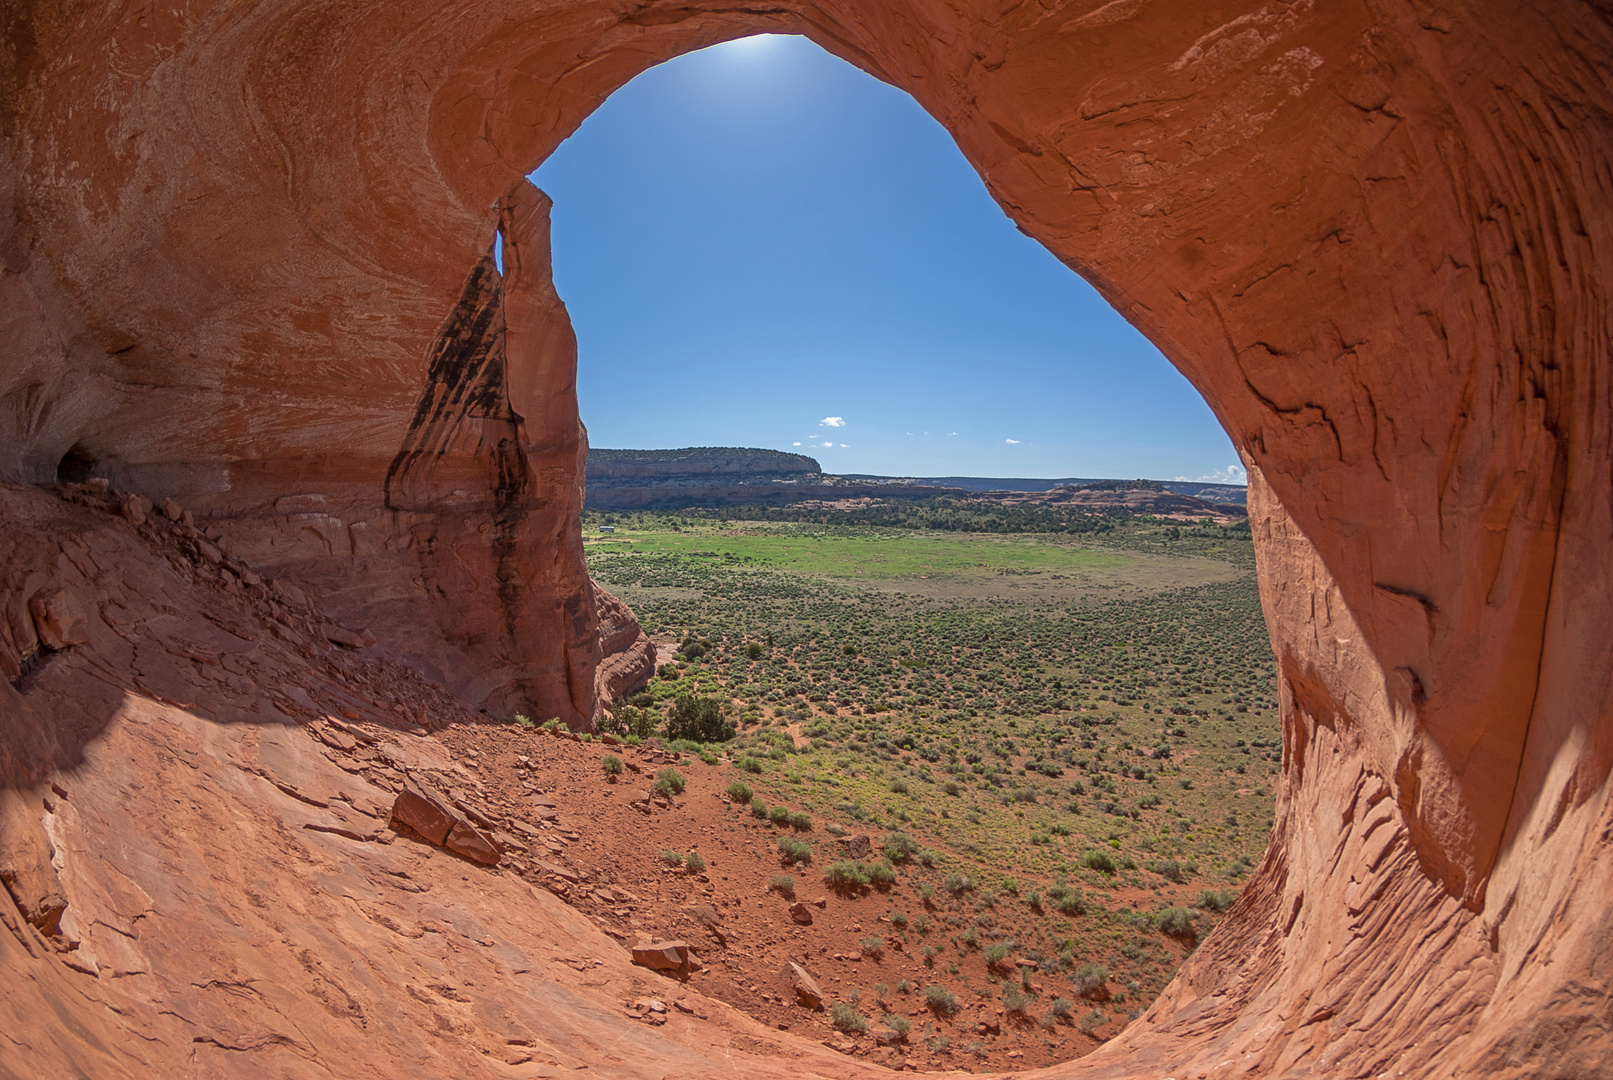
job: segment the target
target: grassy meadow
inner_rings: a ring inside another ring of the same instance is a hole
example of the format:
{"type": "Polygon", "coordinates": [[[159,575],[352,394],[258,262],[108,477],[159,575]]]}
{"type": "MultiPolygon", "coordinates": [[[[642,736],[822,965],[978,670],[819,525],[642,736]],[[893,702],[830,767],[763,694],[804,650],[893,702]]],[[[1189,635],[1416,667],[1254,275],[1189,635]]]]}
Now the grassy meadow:
{"type": "Polygon", "coordinates": [[[655,733],[679,695],[715,699],[739,731],[733,741],[707,749],[787,835],[784,809],[812,817],[808,841],[826,850],[795,872],[821,875],[833,862],[832,837],[852,832],[917,838],[883,862],[915,896],[893,895],[890,915],[950,991],[1008,995],[992,948],[1004,944],[1068,979],[1076,1001],[1096,969],[1109,977],[1082,1023],[1091,1031],[1140,1012],[1224,911],[1266,844],[1281,753],[1270,645],[1259,607],[1247,529],[1126,518],[1100,535],[963,533],[815,522],[713,520],[685,514],[589,514],[584,524],[591,573],[632,606],[652,638],[681,643],[677,656],[614,717],[622,732],[655,733]]]}

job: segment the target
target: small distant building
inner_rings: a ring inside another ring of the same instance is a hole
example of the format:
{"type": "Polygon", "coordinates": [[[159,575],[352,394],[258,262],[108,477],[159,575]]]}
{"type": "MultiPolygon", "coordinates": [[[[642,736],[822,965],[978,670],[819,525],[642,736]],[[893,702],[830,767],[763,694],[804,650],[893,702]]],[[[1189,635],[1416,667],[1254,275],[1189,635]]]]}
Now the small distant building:
{"type": "Polygon", "coordinates": [[[616,530],[615,526],[609,525],[599,526],[598,531],[601,533],[613,534],[616,530]]]}

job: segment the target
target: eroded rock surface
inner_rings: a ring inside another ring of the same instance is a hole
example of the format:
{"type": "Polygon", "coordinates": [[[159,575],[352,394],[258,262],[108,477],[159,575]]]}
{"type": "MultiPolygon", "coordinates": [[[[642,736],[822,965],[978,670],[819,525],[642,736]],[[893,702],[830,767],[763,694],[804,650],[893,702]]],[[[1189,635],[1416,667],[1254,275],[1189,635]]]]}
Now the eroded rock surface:
{"type": "Polygon", "coordinates": [[[87,481],[78,509],[12,491],[5,499],[5,619],[0,625],[5,782],[27,812],[7,810],[1,1031],[42,1033],[6,1047],[5,1067],[34,1075],[358,1071],[482,1074],[591,1066],[618,1075],[847,1075],[861,1069],[776,1035],[733,1049],[680,1012],[652,1031],[578,979],[488,996],[492,964],[517,982],[554,939],[592,933],[562,913],[537,915],[507,955],[470,931],[436,954],[415,944],[378,970],[346,938],[437,942],[519,899],[451,876],[409,890],[396,844],[354,862],[347,837],[292,824],[318,789],[339,779],[286,743],[304,717],[334,710],[439,723],[471,704],[590,722],[604,646],[575,524],[585,439],[575,411],[575,344],[547,272],[546,201],[521,180],[617,86],[661,59],[750,31],[800,32],[907,92],[943,123],[1018,225],[1091,280],[1202,389],[1250,465],[1250,508],[1283,696],[1286,756],[1274,846],[1243,900],[1146,1016],[1062,1075],[1600,1074],[1612,1058],[1609,769],[1613,769],[1613,476],[1607,282],[1613,279],[1611,26],[1603,6],[1421,0],[1352,3],[1124,0],[1002,5],[817,0],[762,8],[696,4],[406,0],[387,6],[276,0],[247,9],[26,7],[7,14],[0,236],[0,468],[14,482],[87,481]],[[64,866],[56,934],[44,859],[64,866]],[[501,229],[507,275],[494,281],[486,257],[501,229]],[[362,1035],[323,1017],[363,1014],[362,1035]],[[369,970],[362,993],[332,973],[369,970]]]}

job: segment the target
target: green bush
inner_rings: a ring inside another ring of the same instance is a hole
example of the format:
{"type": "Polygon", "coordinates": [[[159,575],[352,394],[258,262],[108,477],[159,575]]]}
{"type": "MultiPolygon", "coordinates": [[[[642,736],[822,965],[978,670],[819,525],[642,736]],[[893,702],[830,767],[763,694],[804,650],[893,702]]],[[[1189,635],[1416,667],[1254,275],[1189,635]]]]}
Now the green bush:
{"type": "Polygon", "coordinates": [[[810,832],[813,828],[813,823],[810,815],[803,811],[795,811],[788,814],[785,820],[789,827],[799,832],[810,832]]]}
{"type": "Polygon", "coordinates": [[[1106,875],[1111,875],[1117,870],[1117,863],[1113,856],[1107,851],[1099,849],[1089,849],[1081,855],[1082,866],[1100,872],[1106,875]]]}
{"type": "Polygon", "coordinates": [[[887,859],[893,863],[908,861],[915,857],[921,850],[920,845],[907,833],[900,831],[893,831],[885,834],[882,843],[882,848],[887,859]]]}
{"type": "Polygon", "coordinates": [[[684,867],[687,873],[692,875],[703,873],[707,868],[707,864],[698,851],[692,851],[684,858],[684,867]]]}
{"type": "Polygon", "coordinates": [[[971,877],[955,871],[946,875],[942,886],[945,891],[954,896],[958,896],[974,887],[971,877]]]}
{"type": "Polygon", "coordinates": [[[734,738],[737,730],[735,722],[722,714],[720,701],[714,698],[683,693],[676,698],[666,722],[666,733],[670,740],[688,739],[703,743],[724,742],[734,738]]]}
{"type": "Polygon", "coordinates": [[[841,860],[830,864],[823,870],[823,880],[832,887],[847,889],[866,887],[869,883],[867,871],[862,863],[852,860],[841,860]]]}
{"type": "Polygon", "coordinates": [[[1023,1016],[1034,1000],[1032,996],[1023,992],[1020,988],[1008,983],[1004,989],[1002,999],[1005,1010],[1008,1014],[1016,1016],[1023,1016]]]}
{"type": "Polygon", "coordinates": [[[601,760],[602,769],[607,776],[614,777],[621,775],[625,768],[621,758],[614,754],[607,754],[601,760]]]}
{"type": "Polygon", "coordinates": [[[777,840],[777,847],[781,860],[787,864],[807,863],[811,861],[812,853],[811,845],[805,841],[789,836],[779,836],[777,840]]]}
{"type": "Polygon", "coordinates": [[[768,811],[768,820],[775,825],[783,825],[787,824],[791,812],[785,807],[781,805],[776,805],[768,811]]]}
{"type": "Polygon", "coordinates": [[[944,1016],[953,1016],[959,1011],[959,1002],[954,993],[937,984],[927,988],[925,992],[925,1003],[933,1011],[944,1016]]]}
{"type": "Polygon", "coordinates": [[[998,942],[986,947],[982,954],[989,967],[1000,967],[1006,960],[1011,949],[1006,943],[998,942]]]}
{"type": "Polygon", "coordinates": [[[670,767],[657,772],[655,780],[654,789],[658,792],[669,797],[680,794],[684,791],[686,784],[685,778],[675,770],[670,767]]]}
{"type": "Polygon", "coordinates": [[[754,795],[750,786],[741,781],[735,781],[727,787],[727,794],[734,803],[749,803],[754,795]]]}
{"type": "Polygon", "coordinates": [[[764,649],[760,642],[752,641],[746,647],[746,655],[751,660],[759,660],[764,654],[764,649]]]}
{"type": "Polygon", "coordinates": [[[1051,1003],[1049,1017],[1068,1023],[1073,1015],[1074,1003],[1069,999],[1061,997],[1056,999],[1051,1003]]]}
{"type": "Polygon", "coordinates": [[[1181,883],[1185,880],[1181,863],[1173,857],[1150,863],[1148,868],[1170,881],[1181,883]]]}
{"type": "Polygon", "coordinates": [[[746,756],[739,759],[737,764],[740,769],[749,773],[758,775],[762,773],[764,768],[763,764],[760,760],[753,756],[746,756]]]}
{"type": "Polygon", "coordinates": [[[911,1020],[907,1017],[888,1013],[883,1019],[884,1024],[901,1039],[905,1039],[910,1032],[912,1027],[911,1020]]]}
{"type": "Polygon", "coordinates": [[[753,817],[764,820],[768,817],[769,809],[763,800],[759,797],[756,797],[751,800],[750,809],[753,817]]]}
{"type": "Polygon", "coordinates": [[[663,849],[658,852],[658,858],[666,865],[670,867],[678,867],[684,865],[684,857],[681,853],[668,849],[663,849]]]}
{"type": "Polygon", "coordinates": [[[775,891],[786,897],[794,898],[796,880],[794,876],[786,874],[784,875],[775,875],[770,879],[768,887],[770,891],[775,891]]]}
{"type": "Polygon", "coordinates": [[[1218,912],[1224,912],[1230,908],[1235,901],[1237,894],[1230,890],[1202,890],[1199,897],[1198,905],[1206,910],[1218,912]]]}
{"type": "Polygon", "coordinates": [[[884,941],[879,935],[868,935],[859,942],[860,951],[863,955],[877,957],[883,955],[884,941]]]}
{"type": "MultiPolygon", "coordinates": [[[[561,730],[565,727],[564,723],[557,717],[546,721],[541,725],[541,729],[547,731],[561,730]]],[[[517,723],[520,722],[518,713],[517,723]]]]}
{"type": "Polygon", "coordinates": [[[1190,909],[1182,906],[1170,906],[1159,911],[1154,918],[1156,927],[1165,934],[1177,937],[1196,937],[1195,913],[1190,909]]]}
{"type": "Polygon", "coordinates": [[[866,873],[869,881],[876,886],[888,887],[894,884],[896,880],[896,874],[894,869],[888,861],[882,861],[878,863],[867,864],[866,873]]]}
{"type": "Polygon", "coordinates": [[[1106,984],[1109,974],[1107,967],[1101,964],[1088,962],[1081,965],[1072,972],[1071,981],[1078,994],[1084,997],[1090,996],[1106,984]]]}
{"type": "Polygon", "coordinates": [[[836,1002],[830,1009],[831,1019],[834,1027],[843,1032],[852,1033],[866,1032],[869,1025],[866,1017],[844,1002],[836,1002]]]}

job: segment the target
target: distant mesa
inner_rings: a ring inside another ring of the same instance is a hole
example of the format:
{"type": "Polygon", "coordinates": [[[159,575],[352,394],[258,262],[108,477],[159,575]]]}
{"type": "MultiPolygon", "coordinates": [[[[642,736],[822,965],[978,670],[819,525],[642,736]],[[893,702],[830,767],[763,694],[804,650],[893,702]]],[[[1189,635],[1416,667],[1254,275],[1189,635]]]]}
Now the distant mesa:
{"type": "Polygon", "coordinates": [[[744,506],[785,506],[803,502],[865,498],[921,499],[948,496],[1019,504],[1039,502],[1131,509],[1140,512],[1173,512],[1199,509],[1243,513],[1247,489],[1240,485],[1169,481],[1078,478],[896,477],[867,474],[826,474],[818,461],[808,456],[761,448],[691,447],[659,450],[590,449],[586,462],[586,508],[601,511],[744,506]]]}

